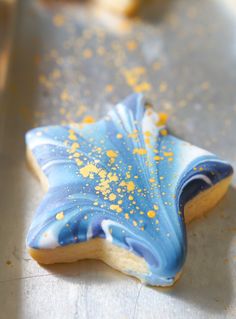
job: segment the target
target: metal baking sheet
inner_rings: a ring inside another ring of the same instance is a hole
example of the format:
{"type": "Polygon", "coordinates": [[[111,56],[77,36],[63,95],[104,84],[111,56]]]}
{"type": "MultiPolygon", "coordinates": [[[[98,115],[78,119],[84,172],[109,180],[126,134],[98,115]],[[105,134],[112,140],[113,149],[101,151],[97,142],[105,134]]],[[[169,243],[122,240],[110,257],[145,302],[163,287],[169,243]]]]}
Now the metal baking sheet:
{"type": "Polygon", "coordinates": [[[182,277],[172,289],[161,289],[146,287],[134,279],[123,275],[97,261],[85,261],[68,265],[40,266],[28,256],[25,245],[25,237],[34,212],[43,195],[40,185],[28,169],[25,160],[24,133],[33,126],[89,120],[91,115],[97,119],[122,98],[134,91],[143,91],[151,99],[158,110],[168,112],[170,116],[169,127],[174,134],[219,154],[236,166],[236,2],[232,0],[171,0],[147,2],[137,18],[129,20],[111,16],[99,10],[91,4],[66,1],[62,2],[28,0],[15,2],[0,0],[0,126],[0,319],[9,319],[119,318],[147,319],[170,318],[236,318],[236,199],[235,178],[226,197],[212,213],[190,225],[188,229],[188,257],[182,277]]]}

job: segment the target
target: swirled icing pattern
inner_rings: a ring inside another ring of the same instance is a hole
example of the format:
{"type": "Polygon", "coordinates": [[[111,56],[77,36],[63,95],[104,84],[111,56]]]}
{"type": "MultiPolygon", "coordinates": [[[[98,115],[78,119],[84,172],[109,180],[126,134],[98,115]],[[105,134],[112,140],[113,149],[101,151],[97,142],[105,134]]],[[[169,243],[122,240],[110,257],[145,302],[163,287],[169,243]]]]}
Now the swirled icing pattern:
{"type": "Polygon", "coordinates": [[[27,133],[26,142],[42,171],[48,180],[49,189],[37,211],[29,231],[27,240],[28,246],[37,249],[52,249],[56,247],[79,243],[98,237],[105,239],[144,258],[149,268],[149,274],[133,274],[148,284],[167,286],[172,284],[177,274],[182,268],[186,254],[186,238],[183,208],[185,203],[203,190],[232,174],[232,167],[227,163],[220,160],[214,155],[168,134],[162,119],[146,102],[142,95],[136,94],[129,97],[111,110],[105,118],[93,124],[70,126],[51,126],[34,129],[27,133]]]}

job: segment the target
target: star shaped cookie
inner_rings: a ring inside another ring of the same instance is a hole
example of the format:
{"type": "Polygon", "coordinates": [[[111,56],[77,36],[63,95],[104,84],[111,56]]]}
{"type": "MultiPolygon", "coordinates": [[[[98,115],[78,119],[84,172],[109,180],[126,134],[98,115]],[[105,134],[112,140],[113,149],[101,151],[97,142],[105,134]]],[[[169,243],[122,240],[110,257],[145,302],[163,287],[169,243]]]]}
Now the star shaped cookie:
{"type": "Polygon", "coordinates": [[[116,269],[133,276],[150,285],[169,286],[175,282],[182,270],[186,256],[186,223],[210,210],[222,197],[227,191],[233,172],[231,165],[205,150],[192,145],[169,134],[165,126],[166,118],[165,114],[157,114],[141,94],[134,94],[113,108],[106,117],[95,123],[63,126],[50,126],[33,129],[26,134],[27,154],[30,163],[46,189],[46,194],[35,215],[27,237],[28,250],[32,257],[42,264],[72,262],[82,259],[99,259],[116,269]]]}

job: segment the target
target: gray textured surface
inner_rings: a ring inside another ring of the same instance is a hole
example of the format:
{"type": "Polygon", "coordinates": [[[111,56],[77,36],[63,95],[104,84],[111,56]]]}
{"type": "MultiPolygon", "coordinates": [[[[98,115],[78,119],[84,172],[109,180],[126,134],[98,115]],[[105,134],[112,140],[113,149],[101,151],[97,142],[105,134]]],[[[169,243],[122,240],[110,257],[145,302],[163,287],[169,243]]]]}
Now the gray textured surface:
{"type": "MultiPolygon", "coordinates": [[[[190,225],[188,232],[189,252],[183,275],[178,283],[171,289],[156,289],[143,286],[136,280],[120,274],[99,262],[86,261],[65,266],[59,265],[43,268],[30,259],[25,248],[25,236],[34,211],[43,196],[42,189],[26,166],[24,150],[24,132],[36,125],[76,121],[87,115],[101,116],[118,100],[134,90],[139,91],[142,87],[159,110],[168,112],[171,116],[169,125],[172,132],[191,142],[215,152],[229,160],[236,167],[236,72],[236,4],[234,0],[182,0],[157,2],[155,11],[151,5],[147,6],[139,19],[131,21],[114,20],[90,7],[78,7],[74,4],[62,6],[27,0],[18,2],[16,9],[15,31],[7,81],[5,87],[1,89],[0,129],[0,215],[0,318],[48,319],[81,318],[146,318],[236,318],[235,282],[236,248],[236,186],[231,187],[227,195],[214,212],[190,225]]],[[[1,15],[0,26],[2,31],[11,16],[10,10],[5,21],[1,15]]],[[[5,32],[0,32],[1,50],[3,46],[5,32]]]]}

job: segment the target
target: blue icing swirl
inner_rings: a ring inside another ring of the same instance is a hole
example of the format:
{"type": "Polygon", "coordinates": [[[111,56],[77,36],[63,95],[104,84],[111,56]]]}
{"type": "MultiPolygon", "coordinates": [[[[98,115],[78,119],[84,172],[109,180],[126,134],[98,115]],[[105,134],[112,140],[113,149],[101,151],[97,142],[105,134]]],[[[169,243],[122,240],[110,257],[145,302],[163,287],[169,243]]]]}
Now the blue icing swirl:
{"type": "Polygon", "coordinates": [[[92,238],[103,238],[144,258],[149,268],[149,274],[133,274],[149,284],[167,286],[172,284],[177,274],[181,271],[186,255],[186,233],[183,213],[184,205],[200,192],[210,187],[233,173],[231,166],[214,155],[168,134],[158,115],[149,107],[141,94],[134,94],[111,110],[105,118],[94,124],[70,126],[51,126],[34,129],[26,133],[26,142],[42,171],[48,180],[49,189],[37,211],[29,231],[27,239],[28,246],[37,249],[48,249],[86,241],[92,238]]]}

